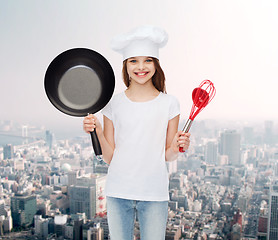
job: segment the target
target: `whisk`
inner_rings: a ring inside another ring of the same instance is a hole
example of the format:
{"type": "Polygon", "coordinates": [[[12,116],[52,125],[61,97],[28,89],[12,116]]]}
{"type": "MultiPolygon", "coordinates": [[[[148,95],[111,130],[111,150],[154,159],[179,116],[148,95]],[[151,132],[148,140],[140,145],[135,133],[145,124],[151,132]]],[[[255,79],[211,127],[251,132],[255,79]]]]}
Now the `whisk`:
{"type": "MultiPolygon", "coordinates": [[[[209,80],[203,80],[199,86],[200,87],[195,88],[192,93],[192,97],[193,103],[189,117],[182,131],[186,133],[189,132],[191,126],[195,118],[211,101],[214,97],[216,92],[216,90],[213,83],[209,80]]],[[[182,147],[180,147],[179,150],[180,152],[184,152],[182,147]]]]}

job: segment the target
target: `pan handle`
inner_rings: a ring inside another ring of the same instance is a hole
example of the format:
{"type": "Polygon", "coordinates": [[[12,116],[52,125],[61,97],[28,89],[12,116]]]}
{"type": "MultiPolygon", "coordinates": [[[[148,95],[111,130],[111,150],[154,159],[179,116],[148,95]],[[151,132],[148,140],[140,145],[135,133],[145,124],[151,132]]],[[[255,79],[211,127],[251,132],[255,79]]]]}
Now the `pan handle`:
{"type": "Polygon", "coordinates": [[[91,131],[93,132],[90,132],[92,143],[95,154],[97,158],[97,159],[102,158],[102,152],[98,137],[96,133],[96,131],[91,131]]]}

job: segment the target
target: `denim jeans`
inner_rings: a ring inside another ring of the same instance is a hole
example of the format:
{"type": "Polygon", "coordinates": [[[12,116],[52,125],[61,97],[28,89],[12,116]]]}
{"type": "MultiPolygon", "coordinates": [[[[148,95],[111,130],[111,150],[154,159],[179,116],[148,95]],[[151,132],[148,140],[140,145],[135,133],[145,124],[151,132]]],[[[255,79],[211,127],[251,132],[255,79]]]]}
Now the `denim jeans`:
{"type": "Polygon", "coordinates": [[[165,235],[168,213],[168,201],[145,201],[131,200],[111,197],[107,197],[107,210],[109,230],[111,238],[111,240],[133,240],[134,228],[135,213],[137,212],[139,222],[140,230],[140,240],[165,240],[165,235]]]}

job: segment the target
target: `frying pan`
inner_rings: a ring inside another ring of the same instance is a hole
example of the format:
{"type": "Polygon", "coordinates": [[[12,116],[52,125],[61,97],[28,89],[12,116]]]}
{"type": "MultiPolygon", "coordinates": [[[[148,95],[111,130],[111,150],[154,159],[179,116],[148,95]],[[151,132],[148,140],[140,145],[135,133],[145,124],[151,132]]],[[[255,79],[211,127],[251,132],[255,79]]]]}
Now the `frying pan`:
{"type": "MultiPolygon", "coordinates": [[[[85,48],[74,48],[63,52],[53,59],[53,60],[48,67],[45,74],[44,83],[46,94],[51,103],[60,111],[71,116],[84,117],[90,113],[94,114],[103,108],[110,100],[113,94],[115,85],[115,78],[113,70],[108,61],[99,53],[93,50],[85,48]]],[[[96,156],[98,157],[102,155],[102,152],[96,131],[92,131],[91,134],[93,148],[96,156]]]]}

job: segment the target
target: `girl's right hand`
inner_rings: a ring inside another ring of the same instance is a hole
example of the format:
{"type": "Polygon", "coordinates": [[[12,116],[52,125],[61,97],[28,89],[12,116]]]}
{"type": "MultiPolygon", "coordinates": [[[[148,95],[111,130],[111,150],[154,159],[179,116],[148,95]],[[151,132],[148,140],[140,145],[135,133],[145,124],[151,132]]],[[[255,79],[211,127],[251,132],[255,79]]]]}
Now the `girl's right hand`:
{"type": "Polygon", "coordinates": [[[98,119],[92,114],[90,114],[84,118],[83,123],[83,128],[86,133],[89,133],[95,130],[96,128],[97,134],[101,134],[102,132],[102,127],[98,119]]]}

